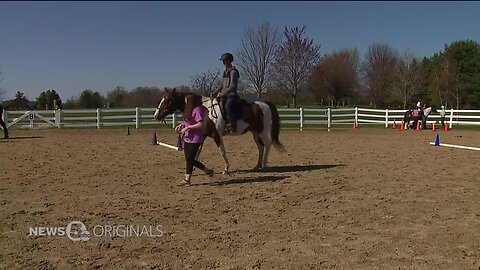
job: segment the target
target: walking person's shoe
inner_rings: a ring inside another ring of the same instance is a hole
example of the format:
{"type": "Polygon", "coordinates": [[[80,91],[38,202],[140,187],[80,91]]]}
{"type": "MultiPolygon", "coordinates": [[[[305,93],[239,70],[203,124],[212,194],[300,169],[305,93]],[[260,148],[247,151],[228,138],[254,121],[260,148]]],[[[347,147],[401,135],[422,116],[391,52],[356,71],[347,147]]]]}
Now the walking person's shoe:
{"type": "Polygon", "coordinates": [[[227,133],[235,133],[236,131],[236,127],[234,125],[230,124],[226,124],[225,127],[226,134],[227,133]]]}
{"type": "Polygon", "coordinates": [[[225,125],[224,129],[226,134],[231,133],[232,128],[230,124],[225,124],[225,125]]]}
{"type": "Polygon", "coordinates": [[[183,180],[177,184],[179,185],[177,186],[191,186],[191,181],[185,179],[183,180]]]}

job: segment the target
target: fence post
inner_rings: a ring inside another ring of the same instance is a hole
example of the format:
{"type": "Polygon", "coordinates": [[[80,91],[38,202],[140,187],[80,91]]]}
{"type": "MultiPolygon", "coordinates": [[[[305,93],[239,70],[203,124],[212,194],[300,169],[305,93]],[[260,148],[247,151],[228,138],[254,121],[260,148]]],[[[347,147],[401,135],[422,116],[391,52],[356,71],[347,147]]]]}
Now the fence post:
{"type": "Polygon", "coordinates": [[[4,110],[3,113],[3,114],[4,115],[0,116],[8,127],[8,115],[6,110],[4,110]]]}
{"type": "Polygon", "coordinates": [[[354,123],[356,123],[358,127],[358,107],[355,107],[355,111],[354,115],[355,113],[354,119],[354,123]]]}
{"type": "Polygon", "coordinates": [[[140,109],[141,108],[137,107],[135,109],[135,119],[136,129],[139,129],[141,124],[140,113],[140,109]]]}
{"type": "Polygon", "coordinates": [[[29,117],[28,115],[30,122],[30,128],[33,128],[34,126],[35,112],[29,111],[29,117]]]}
{"type": "Polygon", "coordinates": [[[58,128],[60,129],[61,128],[62,116],[62,111],[61,109],[57,109],[55,112],[55,123],[57,127],[58,128]]]}
{"type": "Polygon", "coordinates": [[[100,129],[101,125],[101,109],[99,108],[98,107],[96,111],[97,115],[97,129],[100,129]]]}
{"type": "MultiPolygon", "coordinates": [[[[449,125],[449,129],[451,129],[453,125],[452,123],[453,123],[454,110],[455,109],[451,108],[450,119],[449,125]]],[[[458,117],[457,120],[458,122],[458,117]]]]}
{"type": "Polygon", "coordinates": [[[331,108],[327,108],[327,126],[329,130],[331,127],[332,118],[331,115],[331,108]]]}
{"type": "Polygon", "coordinates": [[[303,127],[304,117],[303,107],[301,107],[299,108],[300,116],[300,131],[303,131],[303,127]]]}
{"type": "Polygon", "coordinates": [[[172,115],[172,127],[175,128],[176,124],[176,118],[175,111],[172,115]]]}
{"type": "Polygon", "coordinates": [[[386,109],[386,113],[385,124],[385,128],[388,128],[388,125],[389,113],[388,109],[386,109]]]}

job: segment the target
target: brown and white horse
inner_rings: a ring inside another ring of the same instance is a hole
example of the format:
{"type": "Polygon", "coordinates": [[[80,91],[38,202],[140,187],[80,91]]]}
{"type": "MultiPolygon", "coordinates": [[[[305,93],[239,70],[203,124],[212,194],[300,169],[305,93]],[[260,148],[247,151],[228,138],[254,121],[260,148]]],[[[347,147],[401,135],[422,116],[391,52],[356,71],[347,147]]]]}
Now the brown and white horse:
{"type": "MultiPolygon", "coordinates": [[[[228,134],[229,135],[242,135],[249,131],[251,132],[258,149],[259,154],[257,164],[253,170],[261,170],[267,166],[269,152],[272,145],[279,150],[284,151],[283,145],[279,142],[280,124],[280,120],[278,112],[274,104],[268,102],[256,101],[247,105],[244,113],[247,117],[237,120],[237,132],[228,134]]],[[[160,101],[154,114],[154,118],[161,121],[167,116],[177,111],[184,112],[186,108],[192,108],[194,103],[197,105],[203,105],[208,111],[208,116],[203,119],[203,130],[205,134],[213,139],[217,146],[224,161],[224,174],[228,173],[229,165],[222,137],[227,134],[224,133],[225,120],[219,103],[217,99],[198,95],[191,93],[186,93],[176,92],[174,88],[173,91],[165,90],[164,95],[160,101]]]]}
{"type": "MultiPolygon", "coordinates": [[[[406,128],[415,129],[413,122],[411,123],[409,122],[413,121],[413,109],[410,109],[405,112],[403,120],[406,128]]],[[[425,129],[426,127],[427,119],[428,117],[434,109],[434,107],[427,107],[423,109],[423,113],[420,118],[422,129],[425,129]]]]}

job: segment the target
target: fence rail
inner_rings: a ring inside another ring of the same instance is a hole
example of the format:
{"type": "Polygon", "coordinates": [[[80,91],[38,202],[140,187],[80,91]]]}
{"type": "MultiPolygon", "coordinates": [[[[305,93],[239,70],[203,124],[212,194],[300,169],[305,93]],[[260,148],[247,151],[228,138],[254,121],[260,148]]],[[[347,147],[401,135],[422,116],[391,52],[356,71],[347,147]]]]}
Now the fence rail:
{"type": "MultiPolygon", "coordinates": [[[[152,125],[164,125],[173,127],[181,121],[181,116],[177,114],[170,115],[161,123],[152,118],[155,108],[137,108],[113,109],[58,110],[4,111],[3,118],[8,127],[25,127],[29,128],[40,127],[68,128],[75,127],[94,127],[99,128],[113,126],[133,126],[137,128],[152,125]]],[[[334,125],[340,125],[353,124],[355,120],[357,125],[368,124],[381,124],[387,128],[395,121],[400,123],[404,116],[404,110],[374,109],[360,108],[356,107],[339,109],[331,108],[322,109],[304,108],[278,108],[284,128],[293,128],[302,130],[306,128],[314,128],[321,125],[330,128],[334,125]]],[[[463,110],[447,109],[445,119],[451,128],[455,125],[480,125],[480,110],[463,110]]],[[[428,117],[427,123],[431,124],[440,121],[440,116],[438,112],[432,112],[428,117]]]]}

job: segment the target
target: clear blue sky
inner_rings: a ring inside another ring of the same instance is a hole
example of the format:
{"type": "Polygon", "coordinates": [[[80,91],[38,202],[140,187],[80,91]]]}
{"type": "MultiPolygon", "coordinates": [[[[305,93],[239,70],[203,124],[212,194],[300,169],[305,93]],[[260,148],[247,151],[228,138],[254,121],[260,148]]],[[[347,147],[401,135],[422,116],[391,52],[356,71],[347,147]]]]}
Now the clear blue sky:
{"type": "Polygon", "coordinates": [[[345,48],[357,48],[363,56],[368,46],[375,42],[388,43],[402,54],[406,49],[414,52],[417,57],[430,56],[442,50],[445,44],[459,39],[472,39],[480,43],[480,2],[0,2],[0,69],[4,78],[0,86],[7,91],[6,98],[12,98],[17,90],[23,91],[32,101],[40,92],[50,89],[56,89],[64,101],[88,88],[103,94],[117,86],[123,86],[128,90],[141,86],[167,87],[190,84],[190,77],[196,73],[223,68],[218,58],[224,52],[237,50],[247,25],[257,25],[267,21],[281,30],[285,27],[307,25],[307,35],[320,45],[322,54],[345,48]]]}

